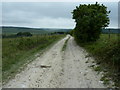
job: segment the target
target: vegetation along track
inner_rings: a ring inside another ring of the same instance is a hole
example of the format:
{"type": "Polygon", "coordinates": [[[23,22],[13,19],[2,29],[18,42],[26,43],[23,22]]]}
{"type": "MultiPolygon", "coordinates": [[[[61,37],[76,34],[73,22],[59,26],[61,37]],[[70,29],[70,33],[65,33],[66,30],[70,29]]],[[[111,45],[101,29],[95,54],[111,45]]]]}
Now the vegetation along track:
{"type": "MultiPolygon", "coordinates": [[[[41,56],[29,64],[27,66],[22,72],[16,75],[14,79],[11,80],[6,84],[2,87],[11,88],[50,88],[102,88],[106,87],[100,82],[100,79],[101,75],[96,75],[96,71],[95,73],[92,69],[87,66],[91,65],[85,62],[88,60],[86,57],[87,54],[84,49],[78,46],[75,42],[73,37],[68,35],[66,37],[58,42],[50,49],[41,56]],[[66,40],[68,40],[66,44],[66,48],[64,51],[64,53],[62,52],[61,51],[66,40]],[[68,39],[69,37],[69,41],[68,39]]],[[[92,59],[88,61],[92,61],[94,59],[90,58],[89,59],[92,59]]]]}

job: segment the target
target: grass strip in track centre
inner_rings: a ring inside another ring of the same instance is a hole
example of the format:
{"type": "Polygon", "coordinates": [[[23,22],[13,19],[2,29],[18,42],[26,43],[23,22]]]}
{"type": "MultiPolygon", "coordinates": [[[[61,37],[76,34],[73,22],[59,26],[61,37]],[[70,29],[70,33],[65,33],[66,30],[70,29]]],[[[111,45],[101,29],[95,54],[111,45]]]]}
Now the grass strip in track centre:
{"type": "Polygon", "coordinates": [[[65,51],[67,44],[67,43],[70,38],[69,36],[68,39],[67,38],[62,48],[62,51],[65,51]]]}

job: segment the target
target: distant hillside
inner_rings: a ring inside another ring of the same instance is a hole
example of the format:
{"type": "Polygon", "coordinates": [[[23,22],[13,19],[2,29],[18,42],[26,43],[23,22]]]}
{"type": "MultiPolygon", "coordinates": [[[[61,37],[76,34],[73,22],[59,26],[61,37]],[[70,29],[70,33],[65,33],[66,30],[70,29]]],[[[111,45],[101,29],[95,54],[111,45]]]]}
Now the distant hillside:
{"type": "Polygon", "coordinates": [[[2,33],[5,34],[15,34],[19,32],[29,32],[33,34],[46,34],[56,32],[67,32],[71,30],[72,29],[56,29],[42,28],[34,28],[20,27],[4,27],[6,26],[0,28],[2,28],[2,33]]]}
{"type": "Polygon", "coordinates": [[[110,29],[103,29],[102,32],[105,33],[120,33],[120,29],[108,28],[110,29]]]}
{"type": "Polygon", "coordinates": [[[32,28],[18,27],[2,27],[2,33],[5,34],[15,34],[19,32],[29,32],[33,34],[44,34],[49,32],[44,30],[32,28]]]}
{"type": "Polygon", "coordinates": [[[72,30],[73,29],[59,29],[55,28],[57,29],[53,28],[54,29],[45,28],[47,29],[43,29],[49,32],[68,32],[72,30]]]}
{"type": "MultiPolygon", "coordinates": [[[[4,26],[4,27],[0,27],[0,30],[2,28],[2,33],[5,34],[15,34],[19,32],[29,32],[33,34],[45,34],[57,32],[68,32],[72,30],[73,29],[64,29],[50,28],[34,28],[20,27],[10,27],[4,26]]],[[[109,33],[109,30],[110,29],[110,34],[111,33],[120,33],[120,29],[118,29],[110,28],[108,29],[104,29],[103,28],[102,33],[109,33]]]]}

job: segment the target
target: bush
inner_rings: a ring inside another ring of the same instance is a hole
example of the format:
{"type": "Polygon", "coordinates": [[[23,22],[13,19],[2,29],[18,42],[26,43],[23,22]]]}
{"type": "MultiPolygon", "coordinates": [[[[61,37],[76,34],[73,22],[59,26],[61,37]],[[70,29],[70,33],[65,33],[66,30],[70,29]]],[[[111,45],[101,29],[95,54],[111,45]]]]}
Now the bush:
{"type": "Polygon", "coordinates": [[[74,30],[71,30],[70,33],[71,36],[75,35],[74,34],[74,30]]]}
{"type": "Polygon", "coordinates": [[[75,19],[76,25],[74,32],[74,35],[77,42],[82,42],[97,41],[95,40],[99,39],[100,34],[102,29],[103,28],[107,26],[108,26],[109,22],[109,19],[108,15],[110,12],[111,11],[107,11],[107,7],[102,4],[103,5],[101,5],[97,3],[95,4],[81,5],[78,7],[75,8],[77,9],[74,9],[72,13],[73,13],[73,19],[75,19]]]}
{"type": "Polygon", "coordinates": [[[31,36],[33,35],[29,32],[19,32],[18,31],[17,36],[31,36]]]}

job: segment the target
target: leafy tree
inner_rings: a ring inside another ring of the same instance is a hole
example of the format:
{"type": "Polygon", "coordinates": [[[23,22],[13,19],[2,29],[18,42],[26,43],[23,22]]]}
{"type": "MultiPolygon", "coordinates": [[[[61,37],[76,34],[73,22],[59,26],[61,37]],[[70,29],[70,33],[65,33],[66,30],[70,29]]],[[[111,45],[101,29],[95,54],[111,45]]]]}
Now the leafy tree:
{"type": "Polygon", "coordinates": [[[22,36],[22,32],[18,32],[17,35],[18,36],[22,36]]]}
{"type": "Polygon", "coordinates": [[[78,6],[76,6],[76,10],[75,8],[72,13],[73,15],[73,19],[75,19],[76,25],[74,32],[74,34],[76,41],[80,42],[84,42],[95,41],[99,38],[102,28],[107,27],[109,23],[109,19],[108,15],[110,12],[111,11],[107,11],[107,7],[102,4],[101,5],[96,2],[96,4],[90,4],[86,5],[86,4],[78,6]]]}
{"type": "Polygon", "coordinates": [[[71,30],[70,33],[71,36],[75,35],[74,34],[74,30],[71,30]]]}
{"type": "Polygon", "coordinates": [[[23,32],[23,35],[26,36],[31,36],[33,35],[29,32],[23,32]]]}

